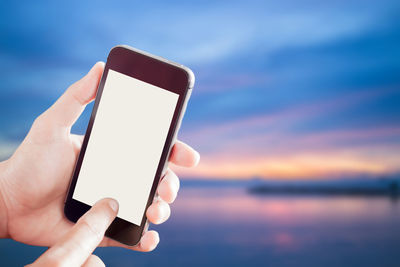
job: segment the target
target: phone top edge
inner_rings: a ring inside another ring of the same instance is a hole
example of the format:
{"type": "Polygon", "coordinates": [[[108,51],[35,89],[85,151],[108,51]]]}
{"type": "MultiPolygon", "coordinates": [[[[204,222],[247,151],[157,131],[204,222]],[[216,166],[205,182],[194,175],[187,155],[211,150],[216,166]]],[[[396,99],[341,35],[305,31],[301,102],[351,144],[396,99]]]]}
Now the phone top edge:
{"type": "Polygon", "coordinates": [[[133,51],[138,53],[160,61],[184,70],[187,75],[188,79],[188,88],[189,90],[193,89],[195,82],[195,76],[192,70],[186,66],[183,65],[173,61],[167,59],[163,57],[152,54],[146,51],[141,50],[130,46],[128,45],[120,44],[122,45],[117,45],[111,48],[109,54],[111,54],[111,51],[117,48],[122,48],[133,51]]]}

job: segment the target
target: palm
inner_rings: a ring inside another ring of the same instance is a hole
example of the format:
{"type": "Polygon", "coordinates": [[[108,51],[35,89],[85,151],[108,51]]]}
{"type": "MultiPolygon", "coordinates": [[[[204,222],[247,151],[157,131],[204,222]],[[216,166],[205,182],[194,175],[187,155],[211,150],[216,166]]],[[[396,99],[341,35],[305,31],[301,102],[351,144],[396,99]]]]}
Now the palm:
{"type": "Polygon", "coordinates": [[[7,191],[13,192],[13,200],[8,210],[9,225],[8,230],[11,237],[18,241],[33,245],[38,245],[47,246],[51,245],[73,225],[63,216],[63,203],[71,176],[73,168],[80,146],[79,138],[78,136],[66,134],[59,137],[51,136],[51,133],[40,131],[40,125],[35,125],[23,143],[19,148],[13,157],[15,161],[21,161],[19,166],[25,166],[16,171],[17,178],[7,191]]]}

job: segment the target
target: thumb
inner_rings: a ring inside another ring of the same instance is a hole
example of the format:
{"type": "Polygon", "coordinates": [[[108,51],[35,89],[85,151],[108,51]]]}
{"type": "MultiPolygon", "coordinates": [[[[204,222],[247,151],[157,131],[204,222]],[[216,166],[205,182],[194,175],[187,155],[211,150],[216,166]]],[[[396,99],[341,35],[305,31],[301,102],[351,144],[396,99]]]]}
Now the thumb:
{"type": "Polygon", "coordinates": [[[94,98],[96,94],[97,90],[104,68],[104,62],[97,62],[92,68],[83,78],[70,86],[65,92],[46,112],[47,118],[51,120],[55,124],[64,127],[71,127],[79,117],[83,111],[86,105],[91,102],[94,98]]]}
{"type": "Polygon", "coordinates": [[[117,215],[118,209],[118,201],[111,199],[102,199],[95,204],[87,213],[82,216],[69,232],[68,232],[54,245],[50,248],[35,261],[31,266],[81,266],[86,262],[91,260],[89,258],[92,253],[100,243],[104,237],[105,232],[117,215]]]}

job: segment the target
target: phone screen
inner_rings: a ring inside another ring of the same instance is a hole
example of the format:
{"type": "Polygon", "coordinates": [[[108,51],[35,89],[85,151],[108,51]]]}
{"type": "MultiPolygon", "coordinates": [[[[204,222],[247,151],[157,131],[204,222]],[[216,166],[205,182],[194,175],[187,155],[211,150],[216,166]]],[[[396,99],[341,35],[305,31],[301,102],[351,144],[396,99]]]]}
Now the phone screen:
{"type": "Polygon", "coordinates": [[[97,201],[106,197],[115,198],[119,203],[119,210],[118,217],[137,225],[141,224],[150,192],[156,173],[179,96],[178,94],[144,82],[113,70],[109,69],[84,157],[75,189],[72,198],[91,206],[97,201]]]}

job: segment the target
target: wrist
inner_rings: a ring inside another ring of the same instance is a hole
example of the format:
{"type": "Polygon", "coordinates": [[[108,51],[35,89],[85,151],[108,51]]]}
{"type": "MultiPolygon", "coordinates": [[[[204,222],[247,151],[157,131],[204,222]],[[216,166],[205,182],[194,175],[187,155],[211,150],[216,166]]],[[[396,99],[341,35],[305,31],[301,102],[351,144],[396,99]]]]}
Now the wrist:
{"type": "Polygon", "coordinates": [[[4,197],[4,186],[6,177],[7,167],[7,161],[2,161],[4,162],[0,162],[0,238],[7,238],[8,236],[8,223],[7,208],[4,197]]]}

